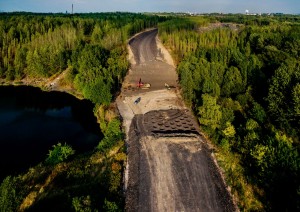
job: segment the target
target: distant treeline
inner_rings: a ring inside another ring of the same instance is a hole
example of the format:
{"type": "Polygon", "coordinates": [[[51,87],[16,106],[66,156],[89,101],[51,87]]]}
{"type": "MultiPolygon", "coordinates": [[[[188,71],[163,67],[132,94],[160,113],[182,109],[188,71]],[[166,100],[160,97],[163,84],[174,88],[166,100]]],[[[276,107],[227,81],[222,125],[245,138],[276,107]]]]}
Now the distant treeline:
{"type": "Polygon", "coordinates": [[[300,158],[299,154],[300,122],[300,33],[299,16],[261,17],[233,15],[232,16],[200,17],[192,17],[175,19],[159,24],[159,35],[162,40],[174,53],[178,63],[178,72],[184,98],[193,109],[199,120],[201,127],[219,148],[216,153],[219,163],[225,171],[228,184],[232,187],[232,191],[238,199],[241,209],[247,211],[277,210],[282,211],[297,211],[300,207],[300,158]],[[235,22],[241,24],[236,27],[226,24],[216,27],[210,24],[212,22],[235,22]]]}

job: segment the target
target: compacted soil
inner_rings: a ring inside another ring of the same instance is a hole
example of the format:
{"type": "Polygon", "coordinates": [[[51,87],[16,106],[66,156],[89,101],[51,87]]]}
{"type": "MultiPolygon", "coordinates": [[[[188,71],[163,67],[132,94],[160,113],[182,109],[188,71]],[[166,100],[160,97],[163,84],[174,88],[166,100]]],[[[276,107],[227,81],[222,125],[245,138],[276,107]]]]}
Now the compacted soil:
{"type": "Polygon", "coordinates": [[[127,143],[128,163],[125,171],[126,211],[234,211],[238,210],[233,202],[205,139],[201,134],[197,122],[189,109],[185,107],[179,92],[176,71],[170,56],[157,37],[157,28],[141,33],[130,40],[128,48],[131,64],[131,68],[123,84],[122,91],[117,100],[118,108],[123,119],[123,123],[127,136],[127,143]],[[137,86],[139,81],[150,84],[151,88],[142,88],[137,86]]]}

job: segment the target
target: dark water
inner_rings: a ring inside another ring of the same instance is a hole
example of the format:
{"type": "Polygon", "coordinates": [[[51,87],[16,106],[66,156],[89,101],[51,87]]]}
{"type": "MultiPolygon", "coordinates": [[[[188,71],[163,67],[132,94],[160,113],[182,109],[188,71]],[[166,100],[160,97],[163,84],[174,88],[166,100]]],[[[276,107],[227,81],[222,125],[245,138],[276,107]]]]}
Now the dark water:
{"type": "Polygon", "coordinates": [[[93,114],[93,107],[92,103],[86,100],[79,100],[69,94],[58,92],[44,92],[37,88],[23,86],[19,87],[0,87],[0,183],[5,176],[17,174],[45,160],[49,149],[58,142],[70,144],[77,153],[92,150],[98,143],[102,136],[99,127],[93,114]]]}

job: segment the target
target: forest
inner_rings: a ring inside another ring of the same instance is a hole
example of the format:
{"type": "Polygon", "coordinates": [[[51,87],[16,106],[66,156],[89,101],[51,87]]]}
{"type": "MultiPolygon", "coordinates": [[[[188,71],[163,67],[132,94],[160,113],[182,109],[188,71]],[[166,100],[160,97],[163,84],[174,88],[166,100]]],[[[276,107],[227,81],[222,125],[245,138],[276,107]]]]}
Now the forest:
{"type": "Polygon", "coordinates": [[[216,157],[226,176],[226,181],[236,199],[241,210],[246,211],[296,211],[300,209],[300,158],[299,154],[300,140],[300,16],[273,16],[220,15],[214,16],[210,15],[206,17],[189,17],[173,19],[159,24],[159,35],[164,44],[172,51],[178,65],[177,69],[183,96],[187,104],[193,108],[194,113],[198,118],[201,128],[214,144],[216,157]]]}
{"type": "Polygon", "coordinates": [[[166,18],[155,16],[149,16],[137,14],[123,13],[109,13],[70,15],[59,14],[1,13],[0,18],[0,78],[8,80],[20,80],[26,77],[36,79],[49,77],[67,70],[67,83],[74,85],[75,89],[81,92],[85,98],[90,99],[93,103],[104,104],[108,105],[112,99],[112,94],[118,90],[129,65],[126,59],[126,41],[132,35],[146,28],[152,27],[166,18]],[[100,89],[103,96],[98,97],[96,90],[100,89]]]}
{"type": "Polygon", "coordinates": [[[123,79],[129,67],[127,59],[127,41],[133,35],[147,28],[156,27],[158,23],[167,19],[163,17],[131,13],[118,13],[64,14],[5,13],[0,13],[0,84],[21,84],[50,78],[65,72],[64,83],[70,86],[80,94],[83,98],[88,99],[95,104],[94,112],[104,137],[91,153],[78,154],[67,143],[59,143],[53,146],[45,156],[45,160],[30,169],[25,173],[21,173],[17,176],[7,176],[3,181],[0,187],[0,211],[103,211],[122,211],[124,207],[124,195],[122,189],[122,173],[126,159],[124,137],[121,127],[121,123],[111,103],[119,91],[123,79]]]}
{"type": "Polygon", "coordinates": [[[104,137],[93,152],[79,155],[67,144],[59,143],[50,150],[44,161],[22,174],[5,178],[0,187],[0,211],[12,211],[21,210],[36,211],[47,210],[54,203],[60,202],[61,211],[122,211],[124,207],[124,199],[122,189],[122,172],[126,158],[124,141],[124,136],[120,128],[120,122],[110,104],[117,94],[129,67],[126,45],[130,36],[147,28],[158,27],[160,38],[166,47],[171,51],[176,62],[182,94],[187,105],[192,108],[199,121],[201,128],[214,145],[214,152],[219,164],[224,171],[226,180],[242,211],[300,211],[300,158],[299,154],[300,136],[300,17],[289,15],[274,16],[210,15],[199,17],[137,14],[127,13],[53,14],[10,13],[0,13],[0,83],[44,79],[66,72],[65,82],[95,104],[94,112],[97,117],[104,137]]]}

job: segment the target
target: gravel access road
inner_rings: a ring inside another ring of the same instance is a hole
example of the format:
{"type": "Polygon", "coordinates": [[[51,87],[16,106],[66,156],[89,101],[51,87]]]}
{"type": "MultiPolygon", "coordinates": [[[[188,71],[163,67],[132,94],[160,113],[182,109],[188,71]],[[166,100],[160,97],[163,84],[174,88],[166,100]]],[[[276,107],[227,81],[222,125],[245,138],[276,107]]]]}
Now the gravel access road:
{"type": "Polygon", "coordinates": [[[118,108],[123,119],[123,123],[127,136],[127,145],[128,161],[125,173],[126,204],[125,211],[132,211],[238,211],[221,175],[205,139],[201,134],[198,124],[190,110],[185,106],[180,94],[177,82],[177,75],[169,54],[159,41],[156,28],[134,36],[130,41],[128,46],[131,57],[131,68],[123,84],[122,91],[117,100],[118,108]],[[140,78],[142,82],[150,83],[151,87],[147,89],[138,88],[137,83],[140,78]],[[171,86],[170,90],[165,87],[165,82],[171,86]],[[133,102],[140,96],[140,100],[137,104],[133,102]]]}

